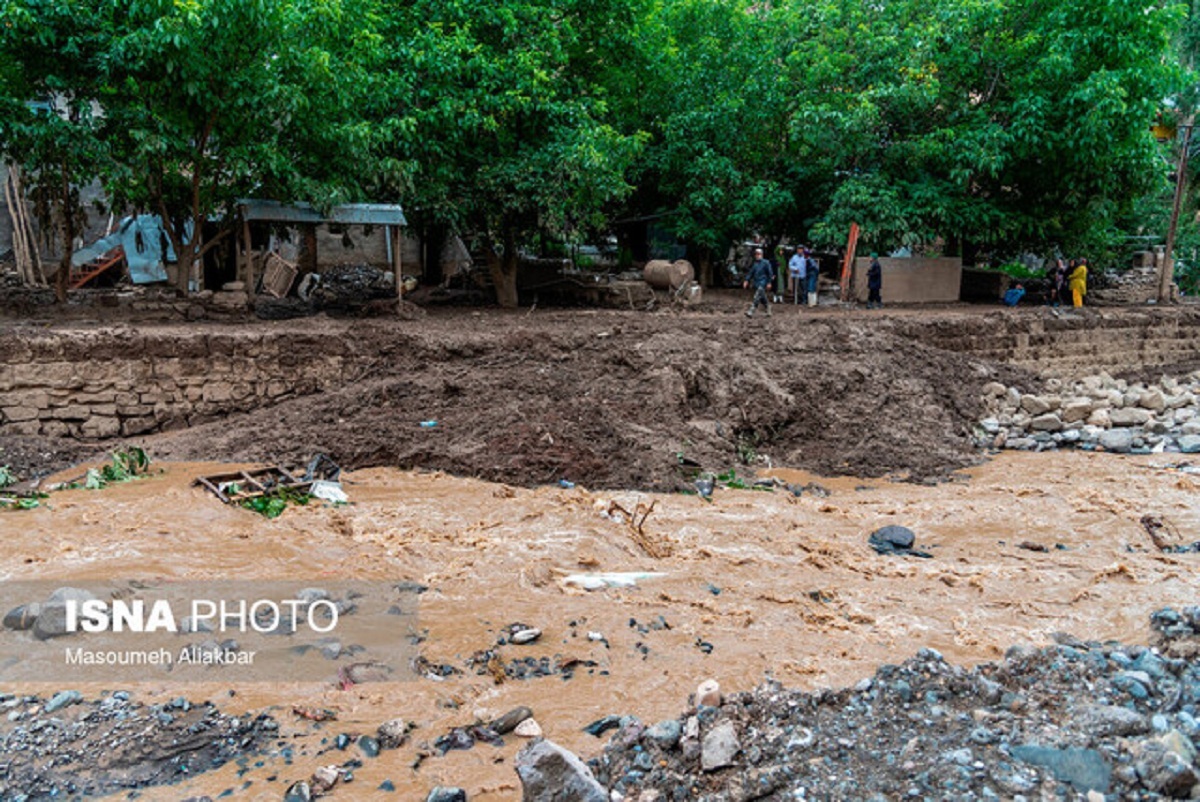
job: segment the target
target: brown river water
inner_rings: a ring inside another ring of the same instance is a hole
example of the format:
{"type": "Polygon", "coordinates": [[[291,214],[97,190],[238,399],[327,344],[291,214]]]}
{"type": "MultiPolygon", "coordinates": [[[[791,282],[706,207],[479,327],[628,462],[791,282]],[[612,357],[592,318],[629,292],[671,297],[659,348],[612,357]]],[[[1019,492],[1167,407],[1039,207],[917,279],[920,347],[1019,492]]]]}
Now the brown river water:
{"type": "MultiPolygon", "coordinates": [[[[276,758],[240,777],[232,764],[171,788],[146,789],[141,799],[172,800],[235,789],[234,799],[280,799],[289,782],[309,777],[316,767],[357,756],[356,749],[315,756],[321,739],[342,732],[373,733],[380,722],[400,716],[418,725],[408,745],[365,760],[352,785],[335,789],[334,799],[421,799],[435,784],[463,786],[472,800],[516,800],[521,793],[512,764],[520,739],[429,758],[414,771],[415,742],[431,741],[451,728],[528,704],[547,736],[587,758],[603,745],[580,728],[607,713],[633,714],[648,722],[679,715],[699,680],[717,678],[725,691],[750,689],[769,675],[796,688],[842,687],[929,646],[964,665],[995,659],[1013,644],[1042,644],[1058,631],[1085,639],[1147,642],[1147,615],[1157,607],[1198,602],[1197,555],[1160,554],[1139,521],[1148,513],[1172,523],[1185,542],[1200,540],[1199,477],[1170,466],[1180,455],[1130,457],[1079,453],[1008,453],[937,486],[774,472],[787,482],[819,481],[831,495],[717,489],[711,504],[698,497],[548,487],[530,490],[441,475],[372,468],[344,476],[351,505],[292,508],[274,521],[221,504],[190,481],[229,466],[174,463],[148,478],[95,491],[71,490],[54,494],[46,508],[0,516],[0,577],[62,581],[149,576],[189,580],[350,577],[383,581],[410,579],[429,585],[418,610],[425,658],[460,667],[474,651],[492,646],[501,627],[518,620],[545,632],[534,645],[502,647],[503,656],[567,655],[599,663],[594,672],[496,683],[471,671],[446,679],[364,684],[340,691],[333,683],[122,683],[138,700],[211,699],[227,712],[269,711],[298,753],[292,766],[276,758]],[[878,556],[865,545],[868,532],[888,523],[909,526],[933,559],[878,556]],[[588,591],[564,585],[565,576],[582,572],[662,572],[629,588],[588,591]],[[626,522],[602,514],[613,501],[628,509],[655,502],[639,536],[626,522]],[[332,708],[339,719],[319,729],[291,714],[292,704],[332,708]],[[629,626],[661,615],[671,628],[641,632],[629,626]],[[602,632],[608,644],[587,640],[588,631],[602,632]],[[1026,542],[1047,547],[1045,553],[1019,547],[1026,542]],[[375,790],[389,778],[397,793],[375,790]]],[[[64,688],[46,683],[3,689],[48,694],[64,688]]],[[[73,685],[90,697],[110,685],[73,685]]]]}

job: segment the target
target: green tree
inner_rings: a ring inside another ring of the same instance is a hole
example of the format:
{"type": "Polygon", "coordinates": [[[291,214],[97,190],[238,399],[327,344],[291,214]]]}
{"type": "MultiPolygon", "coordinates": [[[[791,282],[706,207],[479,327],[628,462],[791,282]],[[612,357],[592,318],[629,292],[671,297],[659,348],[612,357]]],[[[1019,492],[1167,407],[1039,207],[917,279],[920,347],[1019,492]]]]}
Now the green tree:
{"type": "Polygon", "coordinates": [[[373,130],[359,112],[380,42],[374,29],[375,4],[367,0],[143,0],[134,4],[111,0],[110,9],[123,17],[106,55],[103,134],[113,153],[104,181],[114,204],[152,211],[161,217],[179,262],[179,287],[186,288],[198,260],[230,233],[236,199],[253,195],[287,201],[306,200],[325,205],[358,199],[378,167],[373,130]],[[223,222],[217,235],[205,241],[202,224],[215,216],[223,222]]]}
{"type": "Polygon", "coordinates": [[[56,233],[63,252],[55,280],[55,293],[60,303],[66,299],[74,239],[84,226],[87,212],[80,200],[79,188],[98,177],[108,151],[98,132],[97,99],[100,89],[101,55],[106,38],[106,22],[99,0],[72,2],[65,0],[11,0],[0,4],[0,153],[6,160],[25,169],[44,233],[56,233]]]}
{"type": "Polygon", "coordinates": [[[455,231],[478,235],[484,245],[499,304],[516,307],[519,252],[539,234],[565,238],[598,223],[605,204],[629,191],[624,172],[639,150],[639,137],[618,131],[609,121],[603,75],[612,61],[620,58],[621,32],[632,23],[631,4],[624,0],[519,2],[512,0],[415,0],[392,7],[384,37],[391,45],[389,110],[384,124],[396,154],[410,169],[399,188],[416,221],[443,225],[455,231]]]}

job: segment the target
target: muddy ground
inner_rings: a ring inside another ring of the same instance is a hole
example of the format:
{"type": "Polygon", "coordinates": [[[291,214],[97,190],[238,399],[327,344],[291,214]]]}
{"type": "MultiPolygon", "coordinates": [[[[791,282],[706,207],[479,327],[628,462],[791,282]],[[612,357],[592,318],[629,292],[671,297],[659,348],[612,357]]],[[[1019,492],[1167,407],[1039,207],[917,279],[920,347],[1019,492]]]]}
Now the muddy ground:
{"type": "MultiPolygon", "coordinates": [[[[1034,387],[1038,380],[1016,369],[921,344],[888,317],[777,306],[774,318],[744,318],[741,296],[731,293],[718,297],[701,310],[662,309],[648,313],[584,310],[517,312],[440,310],[419,321],[338,321],[322,318],[284,324],[249,323],[249,331],[285,324],[308,335],[294,357],[303,360],[314,336],[353,338],[356,347],[377,353],[373,362],[345,387],[138,441],[162,459],[302,462],[319,450],[349,468],[384,466],[430,469],[526,486],[569,480],[593,487],[675,490],[690,486],[688,467],[716,473],[781,465],[832,475],[939,477],[980,459],[968,436],[981,411],[978,388],[992,379],[1034,387]]],[[[24,475],[47,472],[112,445],[0,436],[0,460],[24,475]]],[[[196,324],[189,331],[229,331],[229,325],[196,324]]]]}

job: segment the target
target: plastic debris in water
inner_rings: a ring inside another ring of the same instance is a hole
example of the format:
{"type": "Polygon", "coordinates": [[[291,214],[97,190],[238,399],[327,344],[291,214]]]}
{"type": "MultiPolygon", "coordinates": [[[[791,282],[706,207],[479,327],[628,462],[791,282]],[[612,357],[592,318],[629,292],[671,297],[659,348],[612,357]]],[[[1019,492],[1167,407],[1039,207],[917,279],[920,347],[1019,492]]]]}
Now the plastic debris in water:
{"type": "Polygon", "coordinates": [[[314,480],[311,485],[309,492],[313,497],[335,503],[347,503],[349,500],[340,483],[324,480],[314,480]]]}
{"type": "Polygon", "coordinates": [[[612,573],[578,574],[568,576],[563,580],[564,584],[583,588],[587,590],[594,590],[606,587],[632,587],[642,580],[665,576],[667,574],[656,572],[629,572],[627,573],[612,573]]]}

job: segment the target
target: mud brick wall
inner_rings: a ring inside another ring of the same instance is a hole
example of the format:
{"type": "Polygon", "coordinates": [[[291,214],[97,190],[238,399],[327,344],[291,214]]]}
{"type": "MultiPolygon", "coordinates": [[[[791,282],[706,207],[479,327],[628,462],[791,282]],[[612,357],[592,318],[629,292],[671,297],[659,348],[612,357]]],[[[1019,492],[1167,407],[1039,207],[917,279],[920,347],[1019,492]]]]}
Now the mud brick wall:
{"type": "Polygon", "coordinates": [[[368,356],[358,352],[349,338],[323,338],[293,334],[253,334],[79,332],[34,335],[0,334],[0,434],[35,434],[95,440],[185,427],[212,420],[230,412],[250,410],[338,385],[360,372],[368,356]]]}
{"type": "Polygon", "coordinates": [[[1158,280],[1155,268],[1151,267],[1133,268],[1112,280],[1111,286],[1100,289],[1089,289],[1088,300],[1098,304],[1127,305],[1142,304],[1157,298],[1158,280]]]}
{"type": "Polygon", "coordinates": [[[928,345],[1022,367],[1046,375],[1077,377],[1106,371],[1112,374],[1128,371],[1200,361],[1200,307],[1175,307],[1142,311],[1087,309],[1082,313],[1062,312],[1056,316],[1041,310],[999,311],[989,315],[946,318],[930,321],[897,319],[894,323],[896,331],[928,345]]]}

